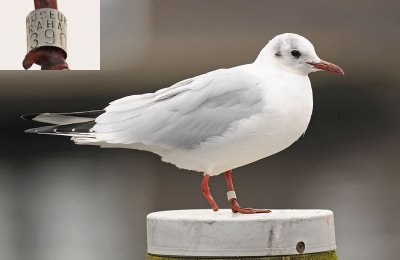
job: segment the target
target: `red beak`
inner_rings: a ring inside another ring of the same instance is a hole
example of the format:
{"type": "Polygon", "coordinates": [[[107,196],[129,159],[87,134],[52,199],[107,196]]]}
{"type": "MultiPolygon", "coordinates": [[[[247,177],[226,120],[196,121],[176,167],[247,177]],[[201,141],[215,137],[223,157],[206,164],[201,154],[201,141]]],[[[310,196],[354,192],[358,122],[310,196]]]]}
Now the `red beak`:
{"type": "Polygon", "coordinates": [[[344,71],[338,66],[332,63],[325,61],[321,60],[320,62],[316,63],[312,62],[308,62],[308,64],[312,65],[313,67],[318,69],[321,70],[338,74],[344,75],[344,71]]]}

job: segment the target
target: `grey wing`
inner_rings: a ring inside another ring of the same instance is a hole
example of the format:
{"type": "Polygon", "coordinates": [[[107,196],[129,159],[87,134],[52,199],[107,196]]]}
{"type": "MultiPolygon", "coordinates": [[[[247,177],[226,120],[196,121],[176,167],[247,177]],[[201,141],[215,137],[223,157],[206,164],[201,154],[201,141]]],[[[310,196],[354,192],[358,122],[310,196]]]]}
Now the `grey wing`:
{"type": "Polygon", "coordinates": [[[160,90],[155,93],[128,97],[111,103],[104,113],[96,119],[96,125],[92,128],[97,140],[115,144],[140,144],[168,149],[192,149],[208,139],[223,135],[234,122],[256,115],[262,112],[264,101],[262,91],[257,78],[243,71],[218,70],[197,77],[180,82],[169,88],[160,90]]]}

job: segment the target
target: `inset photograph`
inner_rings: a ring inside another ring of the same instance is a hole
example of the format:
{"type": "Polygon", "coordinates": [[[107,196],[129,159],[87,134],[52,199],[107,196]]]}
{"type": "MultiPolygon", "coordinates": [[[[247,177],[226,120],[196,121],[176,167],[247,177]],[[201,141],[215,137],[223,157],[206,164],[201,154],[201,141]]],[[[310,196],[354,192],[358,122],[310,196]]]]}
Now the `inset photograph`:
{"type": "Polygon", "coordinates": [[[67,1],[47,0],[31,0],[29,1],[19,1],[7,3],[7,8],[0,9],[0,24],[7,25],[4,33],[8,37],[4,37],[0,42],[0,70],[100,70],[100,0],[88,0],[84,1],[72,0],[67,1]]]}

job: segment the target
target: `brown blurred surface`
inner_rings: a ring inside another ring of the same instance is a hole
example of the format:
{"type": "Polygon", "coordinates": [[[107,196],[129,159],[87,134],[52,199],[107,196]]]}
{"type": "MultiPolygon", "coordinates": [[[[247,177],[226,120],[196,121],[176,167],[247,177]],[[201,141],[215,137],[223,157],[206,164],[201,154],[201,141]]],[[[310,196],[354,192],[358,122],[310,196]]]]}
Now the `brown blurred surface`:
{"type": "MultiPolygon", "coordinates": [[[[0,157],[0,259],[14,260],[97,259],[144,259],[146,249],[145,232],[145,215],[151,211],[172,209],[209,207],[199,191],[201,175],[184,171],[161,162],[157,156],[145,152],[75,146],[65,138],[27,135],[22,131],[35,125],[18,119],[20,114],[47,111],[73,111],[102,108],[113,99],[130,94],[147,92],[168,86],[179,80],[222,67],[229,67],[253,61],[262,47],[276,34],[290,32],[302,34],[313,42],[320,57],[340,65],[347,74],[343,77],[321,73],[311,74],[315,101],[314,115],[306,135],[290,148],[278,154],[234,171],[234,178],[241,204],[247,206],[277,208],[321,208],[334,210],[339,259],[355,260],[396,259],[400,236],[400,178],[399,147],[400,77],[398,71],[400,32],[399,1],[280,1],[196,0],[112,1],[102,1],[102,72],[71,71],[67,72],[0,72],[2,81],[0,91],[2,130],[0,157]]],[[[220,206],[227,207],[223,177],[211,178],[211,187],[220,206]]]]}

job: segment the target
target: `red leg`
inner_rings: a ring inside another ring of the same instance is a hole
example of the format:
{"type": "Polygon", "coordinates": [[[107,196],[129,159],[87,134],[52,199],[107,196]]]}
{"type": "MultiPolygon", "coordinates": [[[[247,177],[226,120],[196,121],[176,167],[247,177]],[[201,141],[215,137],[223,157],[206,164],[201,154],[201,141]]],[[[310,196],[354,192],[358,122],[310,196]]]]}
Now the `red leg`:
{"type": "Polygon", "coordinates": [[[23,68],[28,69],[35,63],[40,65],[42,70],[68,70],[68,65],[65,61],[65,56],[62,50],[55,47],[45,46],[33,50],[28,53],[25,57],[23,64],[23,68]]]}
{"type": "Polygon", "coordinates": [[[242,208],[241,208],[238,203],[234,192],[234,188],[232,178],[232,170],[229,170],[224,173],[225,178],[228,190],[228,198],[231,205],[232,212],[237,213],[247,214],[262,213],[269,213],[272,211],[263,209],[242,208]]]}
{"type": "Polygon", "coordinates": [[[210,176],[206,173],[204,175],[203,181],[202,181],[200,186],[202,190],[204,197],[207,199],[211,206],[214,211],[218,211],[218,207],[211,194],[210,191],[208,184],[210,176]]]}

